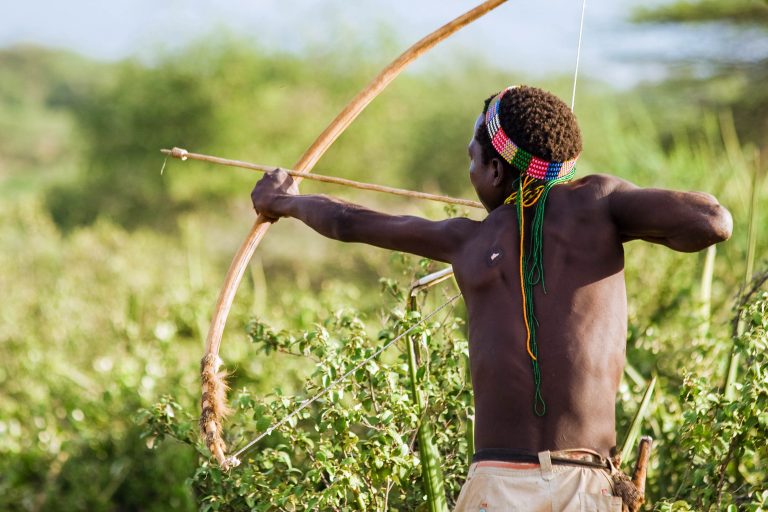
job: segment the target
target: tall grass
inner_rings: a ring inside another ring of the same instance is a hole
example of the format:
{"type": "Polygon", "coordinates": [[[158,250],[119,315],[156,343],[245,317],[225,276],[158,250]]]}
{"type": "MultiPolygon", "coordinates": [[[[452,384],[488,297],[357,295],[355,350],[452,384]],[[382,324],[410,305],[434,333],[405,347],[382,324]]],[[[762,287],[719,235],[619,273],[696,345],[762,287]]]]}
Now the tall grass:
{"type": "MultiPolygon", "coordinates": [[[[757,231],[758,197],[760,169],[759,153],[755,152],[755,160],[752,167],[750,193],[749,212],[748,216],[749,220],[747,234],[747,250],[744,283],[744,289],[748,287],[753,278],[754,268],[755,252],[757,241],[757,231]]],[[[725,397],[731,400],[735,398],[736,389],[736,385],[738,377],[740,358],[735,348],[731,350],[726,367],[726,375],[723,388],[725,393],[725,397]]],[[[744,330],[744,323],[743,319],[739,319],[737,323],[736,336],[740,336],[744,330]]]]}

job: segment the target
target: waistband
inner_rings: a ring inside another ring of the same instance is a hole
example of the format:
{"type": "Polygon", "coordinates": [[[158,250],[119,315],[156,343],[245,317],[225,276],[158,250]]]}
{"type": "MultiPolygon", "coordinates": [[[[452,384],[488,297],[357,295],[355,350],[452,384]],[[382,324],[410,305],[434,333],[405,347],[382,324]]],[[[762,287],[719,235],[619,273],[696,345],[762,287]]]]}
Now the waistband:
{"type": "MultiPolygon", "coordinates": [[[[519,469],[534,467],[538,466],[540,461],[539,454],[520,450],[499,448],[497,449],[484,449],[476,451],[472,459],[473,463],[491,462],[496,463],[506,463],[517,465],[519,469]]],[[[571,465],[611,470],[610,462],[598,453],[590,449],[578,448],[549,452],[551,463],[557,465],[571,465]]]]}

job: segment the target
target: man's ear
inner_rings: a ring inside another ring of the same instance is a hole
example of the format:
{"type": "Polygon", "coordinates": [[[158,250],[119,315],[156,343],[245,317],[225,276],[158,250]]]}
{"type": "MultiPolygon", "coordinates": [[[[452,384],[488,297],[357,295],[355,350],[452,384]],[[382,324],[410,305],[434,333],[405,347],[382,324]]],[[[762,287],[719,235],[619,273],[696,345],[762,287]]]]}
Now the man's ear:
{"type": "Polygon", "coordinates": [[[491,158],[492,177],[493,179],[492,183],[494,187],[500,187],[504,184],[505,171],[502,162],[497,158],[491,158]]]}

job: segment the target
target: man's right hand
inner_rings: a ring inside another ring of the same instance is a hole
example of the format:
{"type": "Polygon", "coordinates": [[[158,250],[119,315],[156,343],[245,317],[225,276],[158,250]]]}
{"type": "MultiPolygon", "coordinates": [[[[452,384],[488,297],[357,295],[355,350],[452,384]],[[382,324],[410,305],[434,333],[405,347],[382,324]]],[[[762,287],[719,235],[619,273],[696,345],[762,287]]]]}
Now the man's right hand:
{"type": "Polygon", "coordinates": [[[284,171],[278,168],[273,171],[265,173],[264,177],[255,185],[251,193],[252,204],[255,210],[260,214],[268,218],[273,222],[284,215],[278,207],[279,199],[286,196],[298,195],[298,185],[291,176],[284,171]]]}

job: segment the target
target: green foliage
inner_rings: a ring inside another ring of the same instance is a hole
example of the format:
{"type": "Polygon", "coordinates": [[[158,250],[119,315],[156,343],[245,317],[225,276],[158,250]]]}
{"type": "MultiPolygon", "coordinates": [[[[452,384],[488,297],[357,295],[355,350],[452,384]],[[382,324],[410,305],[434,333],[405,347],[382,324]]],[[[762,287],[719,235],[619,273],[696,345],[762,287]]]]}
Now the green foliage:
{"type": "MultiPolygon", "coordinates": [[[[142,412],[147,431],[154,438],[173,437],[198,447],[202,463],[191,482],[202,499],[202,510],[415,510],[426,503],[420,488],[421,471],[418,457],[414,456],[419,423],[428,419],[436,431],[434,440],[443,455],[450,496],[458,494],[467,447],[462,431],[472,404],[466,376],[467,344],[460,332],[462,321],[450,315],[411,331],[422,353],[430,353],[419,370],[423,391],[433,399],[420,417],[411,390],[407,351],[401,341],[399,354],[387,354],[370,361],[295,416],[248,452],[241,467],[227,474],[208,462],[209,455],[190,431],[191,415],[178,420],[178,405],[166,400],[142,412]]],[[[280,352],[307,359],[316,368],[305,383],[305,394],[290,397],[280,394],[256,398],[244,388],[233,399],[238,414],[231,431],[245,441],[292,414],[297,408],[362,362],[370,358],[376,348],[417,323],[421,315],[392,309],[387,324],[372,341],[358,312],[348,309],[335,311],[310,330],[294,334],[272,330],[259,321],[253,321],[248,333],[258,349],[267,353],[280,352]]]]}
{"type": "Polygon", "coordinates": [[[639,9],[635,15],[636,21],[653,22],[725,22],[768,27],[768,7],[763,2],[756,0],[732,0],[728,2],[721,2],[714,0],[701,0],[697,1],[684,1],[658,6],[653,8],[645,7],[639,9]]]}
{"type": "MultiPolygon", "coordinates": [[[[686,469],[676,494],[690,503],[693,510],[764,510],[768,502],[768,489],[766,485],[768,450],[765,442],[768,437],[768,354],[768,293],[764,292],[738,312],[747,327],[744,332],[733,340],[737,352],[745,362],[745,372],[737,386],[739,395],[730,401],[720,388],[707,379],[690,374],[686,376],[681,392],[682,404],[682,420],[680,424],[680,448],[690,465],[686,469]]],[[[674,503],[666,502],[657,506],[657,510],[688,510],[674,503]]]]}
{"type": "Polygon", "coordinates": [[[109,74],[109,66],[99,64],[70,53],[31,47],[21,47],[0,51],[0,130],[3,135],[0,139],[0,193],[2,198],[38,190],[64,174],[73,174],[83,142],[76,134],[74,121],[70,113],[58,109],[54,100],[64,90],[74,89],[98,82],[102,76],[109,74]]]}
{"type": "Polygon", "coordinates": [[[128,61],[117,69],[113,82],[59,102],[72,110],[83,135],[89,143],[86,152],[88,164],[82,177],[76,183],[56,186],[49,192],[47,202],[55,221],[64,228],[93,223],[100,215],[132,228],[147,222],[158,225],[180,206],[171,201],[167,182],[159,173],[157,154],[158,145],[186,144],[192,147],[202,145],[212,134],[214,102],[212,94],[199,79],[195,68],[169,63],[161,68],[148,68],[128,61]]]}
{"type": "Polygon", "coordinates": [[[675,60],[665,83],[661,84],[663,94],[658,94],[657,83],[642,93],[652,101],[665,103],[658,112],[668,111],[666,123],[670,133],[677,133],[683,129],[691,114],[681,115],[681,110],[718,111],[733,113],[739,137],[760,147],[765,147],[768,128],[764,113],[768,107],[768,93],[763,85],[768,77],[768,60],[764,54],[742,52],[743,43],[756,38],[763,39],[768,25],[768,4],[758,0],[732,0],[725,2],[714,0],[684,0],[661,5],[639,7],[634,16],[634,21],[642,23],[660,23],[685,25],[710,23],[719,29],[706,32],[706,37],[700,37],[701,49],[715,49],[714,56],[693,58],[689,55],[675,60]],[[725,27],[735,27],[732,31],[721,30],[725,27]]]}
{"type": "Polygon", "coordinates": [[[133,264],[143,250],[155,251],[163,244],[155,237],[146,233],[130,236],[104,223],[64,241],[38,203],[0,208],[0,240],[5,250],[0,255],[0,283],[6,301],[0,313],[0,355],[4,362],[0,371],[0,510],[113,510],[116,502],[128,509],[163,510],[189,509],[194,499],[183,481],[194,468],[194,457],[170,443],[149,454],[132,419],[137,409],[154,403],[156,389],[179,385],[188,378],[163,361],[184,359],[172,354],[178,347],[171,344],[177,327],[176,314],[183,308],[181,299],[159,294],[161,272],[168,278],[173,272],[171,266],[136,269],[133,264]]]}
{"type": "MultiPolygon", "coordinates": [[[[467,345],[457,330],[463,325],[459,317],[448,317],[418,333],[419,350],[429,356],[419,369],[421,388],[430,400],[429,411],[419,418],[411,389],[407,345],[387,361],[371,361],[249,451],[242,467],[222,474],[194,435],[192,415],[176,420],[179,406],[164,400],[143,413],[147,435],[160,439],[168,435],[197,447],[202,463],[192,482],[207,510],[306,510],[319,509],[350,510],[412,510],[426,507],[417,448],[419,420],[430,417],[437,446],[444,462],[449,504],[457,495],[468,447],[462,431],[472,414],[471,399],[466,383],[467,345]]],[[[765,437],[768,433],[768,381],[765,377],[768,366],[768,293],[762,293],[740,312],[750,326],[735,341],[738,353],[747,362],[736,399],[728,400],[710,378],[684,376],[680,406],[659,414],[663,432],[654,433],[658,441],[649,488],[652,497],[665,492],[676,495],[677,501],[660,500],[654,510],[762,510],[768,497],[765,437]]],[[[232,401],[238,408],[231,435],[242,443],[291,415],[310,398],[373,354],[376,347],[418,321],[420,315],[392,309],[388,324],[375,341],[368,340],[363,320],[350,309],[334,312],[311,330],[299,333],[277,332],[255,319],[248,330],[253,342],[266,353],[278,352],[309,359],[315,368],[301,395],[289,397],[279,393],[260,400],[244,389],[232,401]]],[[[674,386],[667,387],[659,404],[674,400],[674,386]]],[[[389,281],[386,288],[398,295],[398,287],[389,281]]]]}

